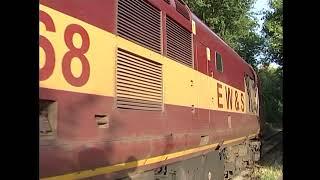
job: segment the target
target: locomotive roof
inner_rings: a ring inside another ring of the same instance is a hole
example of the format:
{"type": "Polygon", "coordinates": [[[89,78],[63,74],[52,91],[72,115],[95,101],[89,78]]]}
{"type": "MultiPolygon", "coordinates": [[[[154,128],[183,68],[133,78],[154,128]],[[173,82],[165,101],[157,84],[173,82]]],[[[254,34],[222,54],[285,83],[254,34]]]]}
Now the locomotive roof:
{"type": "Polygon", "coordinates": [[[227,51],[233,54],[233,55],[237,57],[236,59],[237,59],[249,66],[253,70],[252,66],[243,59],[236,51],[232,48],[221,38],[208,27],[204,22],[193,13],[191,11],[192,19],[196,21],[195,22],[199,24],[205,29],[207,34],[212,37],[215,38],[227,48],[224,49],[229,50],[227,51]]]}

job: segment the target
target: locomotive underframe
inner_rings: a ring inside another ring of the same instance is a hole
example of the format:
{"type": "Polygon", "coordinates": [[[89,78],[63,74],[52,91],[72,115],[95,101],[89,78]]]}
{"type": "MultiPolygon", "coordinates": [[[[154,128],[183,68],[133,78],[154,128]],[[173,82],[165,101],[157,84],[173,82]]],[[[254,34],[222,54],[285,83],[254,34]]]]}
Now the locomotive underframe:
{"type": "Polygon", "coordinates": [[[259,140],[255,139],[251,139],[239,144],[234,144],[236,145],[221,148],[201,155],[196,157],[170,164],[165,165],[161,167],[149,171],[143,172],[133,172],[128,177],[119,178],[122,180],[190,180],[212,180],[216,179],[221,180],[229,180],[237,175],[246,168],[251,168],[260,158],[260,148],[261,144],[259,140]]]}

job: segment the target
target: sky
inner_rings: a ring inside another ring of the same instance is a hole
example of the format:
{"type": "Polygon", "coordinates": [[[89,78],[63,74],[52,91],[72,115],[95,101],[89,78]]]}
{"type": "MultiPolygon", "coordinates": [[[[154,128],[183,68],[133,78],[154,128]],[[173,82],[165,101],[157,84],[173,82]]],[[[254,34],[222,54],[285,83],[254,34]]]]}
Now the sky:
{"type": "MultiPolygon", "coordinates": [[[[269,6],[268,5],[269,0],[257,0],[252,10],[252,12],[258,13],[263,11],[264,10],[270,10],[269,6]]],[[[256,16],[259,21],[259,24],[260,26],[258,30],[259,31],[261,30],[263,21],[261,18],[263,17],[262,13],[261,15],[258,15],[256,16]]]]}
{"type": "MultiPolygon", "coordinates": [[[[266,10],[270,10],[269,6],[268,5],[269,0],[257,0],[252,10],[252,12],[259,13],[266,10]]],[[[262,28],[263,21],[262,19],[263,15],[261,13],[260,15],[256,15],[260,27],[257,30],[259,34],[262,28]]],[[[271,63],[270,66],[275,68],[280,67],[277,64],[273,63],[271,63]]],[[[260,58],[262,57],[257,57],[260,58]]]]}

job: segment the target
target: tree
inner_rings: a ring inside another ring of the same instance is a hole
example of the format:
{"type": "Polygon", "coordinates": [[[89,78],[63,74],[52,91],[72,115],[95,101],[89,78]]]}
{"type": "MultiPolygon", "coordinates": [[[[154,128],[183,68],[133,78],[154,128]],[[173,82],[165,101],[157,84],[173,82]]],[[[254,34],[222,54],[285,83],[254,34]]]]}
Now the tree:
{"type": "Polygon", "coordinates": [[[254,19],[254,14],[249,11],[256,0],[189,0],[185,0],[185,1],[194,13],[216,33],[244,59],[254,67],[258,65],[257,57],[263,49],[263,39],[255,30],[258,25],[256,17],[254,19]]]}
{"type": "Polygon", "coordinates": [[[280,125],[282,120],[283,104],[283,100],[282,91],[283,83],[282,79],[283,79],[282,69],[280,68],[275,68],[268,66],[264,66],[258,70],[258,74],[261,81],[262,100],[263,106],[263,111],[265,121],[271,123],[280,125]]]}
{"type": "Polygon", "coordinates": [[[262,84],[262,96],[264,109],[265,119],[267,122],[279,124],[282,122],[282,118],[283,106],[282,101],[283,103],[282,87],[283,73],[282,69],[283,63],[283,15],[282,0],[270,0],[269,5],[271,10],[264,12],[264,22],[262,30],[262,34],[264,35],[265,41],[263,52],[264,56],[262,62],[265,66],[259,70],[259,76],[261,80],[262,84]],[[275,63],[281,66],[277,69],[268,67],[270,63],[275,63]]]}
{"type": "Polygon", "coordinates": [[[271,9],[271,11],[268,11],[264,12],[264,20],[265,20],[262,31],[266,40],[265,43],[264,54],[265,52],[265,57],[262,61],[267,64],[272,63],[276,63],[281,66],[283,65],[283,22],[282,24],[283,18],[283,1],[281,0],[272,0],[268,2],[271,9]]]}

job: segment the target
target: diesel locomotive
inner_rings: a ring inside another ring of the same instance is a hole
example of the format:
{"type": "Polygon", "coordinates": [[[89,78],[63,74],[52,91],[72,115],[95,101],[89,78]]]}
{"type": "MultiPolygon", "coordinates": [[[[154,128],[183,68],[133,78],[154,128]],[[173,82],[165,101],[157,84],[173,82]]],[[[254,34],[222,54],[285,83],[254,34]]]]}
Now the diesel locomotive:
{"type": "Polygon", "coordinates": [[[260,157],[260,129],[259,82],[255,70],[193,13],[183,1],[178,0],[40,0],[39,11],[39,86],[39,127],[40,179],[182,179],[216,180],[229,179],[245,167],[252,165],[260,157]]]}

